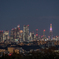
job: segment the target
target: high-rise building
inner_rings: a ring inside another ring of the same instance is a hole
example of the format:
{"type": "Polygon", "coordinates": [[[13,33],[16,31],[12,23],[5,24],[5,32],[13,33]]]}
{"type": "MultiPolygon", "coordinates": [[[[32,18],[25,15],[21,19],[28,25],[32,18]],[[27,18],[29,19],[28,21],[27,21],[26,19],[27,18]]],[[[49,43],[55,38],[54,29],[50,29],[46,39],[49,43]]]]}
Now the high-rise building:
{"type": "Polygon", "coordinates": [[[28,37],[29,35],[29,25],[26,25],[26,41],[29,41],[28,37]]]}
{"type": "Polygon", "coordinates": [[[36,41],[36,35],[34,35],[34,41],[36,41]]]}
{"type": "Polygon", "coordinates": [[[10,38],[11,41],[15,41],[16,38],[19,42],[20,40],[20,25],[16,26],[18,27],[12,29],[11,31],[10,38]]]}
{"type": "Polygon", "coordinates": [[[26,33],[26,26],[24,24],[23,29],[23,41],[25,41],[26,37],[25,39],[26,33]]]}
{"type": "Polygon", "coordinates": [[[23,41],[28,41],[29,31],[29,25],[24,25],[23,28],[23,41]]]}
{"type": "Polygon", "coordinates": [[[9,39],[9,31],[7,29],[5,32],[4,30],[3,37],[3,41],[6,41],[4,40],[8,41],[9,39]]]}
{"type": "Polygon", "coordinates": [[[43,31],[43,39],[45,39],[45,28],[43,31]]]}
{"type": "Polygon", "coordinates": [[[20,25],[18,25],[16,31],[16,40],[17,38],[20,42],[20,25]]]}
{"type": "Polygon", "coordinates": [[[50,40],[51,40],[53,36],[52,29],[52,24],[50,24],[50,40]]]}
{"type": "Polygon", "coordinates": [[[38,29],[36,29],[36,40],[38,40],[38,29]]]}
{"type": "Polygon", "coordinates": [[[23,30],[20,30],[20,42],[23,42],[23,30]]]}
{"type": "Polygon", "coordinates": [[[33,41],[34,41],[34,32],[30,32],[30,40],[33,41]]]}
{"type": "Polygon", "coordinates": [[[10,37],[10,41],[14,41],[14,29],[15,28],[11,29],[10,37]]]}

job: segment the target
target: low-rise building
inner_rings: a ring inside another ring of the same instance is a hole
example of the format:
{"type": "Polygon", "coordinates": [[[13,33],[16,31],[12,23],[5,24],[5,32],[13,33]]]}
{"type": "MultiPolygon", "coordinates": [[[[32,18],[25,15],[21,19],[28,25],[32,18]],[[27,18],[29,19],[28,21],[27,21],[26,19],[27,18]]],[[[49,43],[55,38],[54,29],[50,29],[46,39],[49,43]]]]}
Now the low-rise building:
{"type": "Polygon", "coordinates": [[[3,49],[0,49],[0,52],[5,52],[7,50],[3,49]]]}
{"type": "Polygon", "coordinates": [[[9,53],[13,53],[15,49],[14,47],[8,47],[8,49],[9,53]]]}

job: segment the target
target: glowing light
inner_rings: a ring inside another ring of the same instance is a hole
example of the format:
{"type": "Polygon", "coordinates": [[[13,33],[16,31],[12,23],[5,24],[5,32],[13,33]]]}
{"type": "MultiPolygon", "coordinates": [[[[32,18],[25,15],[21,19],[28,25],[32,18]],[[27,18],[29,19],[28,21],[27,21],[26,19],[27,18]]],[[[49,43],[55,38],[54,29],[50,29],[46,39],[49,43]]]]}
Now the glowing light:
{"type": "Polygon", "coordinates": [[[51,23],[50,25],[52,25],[51,23]]]}
{"type": "Polygon", "coordinates": [[[58,37],[57,35],[56,38],[58,37]]]}
{"type": "Polygon", "coordinates": [[[52,31],[52,28],[50,28],[50,31],[52,31]]]}
{"type": "Polygon", "coordinates": [[[50,31],[52,31],[52,24],[50,24],[50,31]]]}
{"type": "Polygon", "coordinates": [[[45,33],[45,30],[44,31],[45,33]]]}
{"type": "Polygon", "coordinates": [[[16,26],[19,27],[20,27],[20,25],[16,26]]]}
{"type": "Polygon", "coordinates": [[[21,33],[24,31],[20,30],[20,34],[21,33]]]}
{"type": "Polygon", "coordinates": [[[29,26],[28,24],[27,26],[29,26]]]}
{"type": "Polygon", "coordinates": [[[38,29],[35,30],[38,31],[38,29]]]}
{"type": "Polygon", "coordinates": [[[38,34],[35,35],[38,36],[38,34]]]}

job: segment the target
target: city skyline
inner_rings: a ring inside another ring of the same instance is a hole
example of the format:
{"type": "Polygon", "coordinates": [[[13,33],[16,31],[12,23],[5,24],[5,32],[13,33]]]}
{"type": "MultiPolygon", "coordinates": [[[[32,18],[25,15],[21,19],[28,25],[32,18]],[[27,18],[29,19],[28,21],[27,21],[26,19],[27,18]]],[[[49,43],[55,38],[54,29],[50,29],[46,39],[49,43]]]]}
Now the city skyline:
{"type": "MultiPolygon", "coordinates": [[[[34,29],[37,31],[33,32],[35,31],[31,31],[31,33],[33,33],[38,36],[40,35],[40,36],[44,35],[48,36],[50,35],[50,32],[52,32],[52,34],[54,37],[53,32],[53,27],[51,23],[50,26],[48,34],[49,33],[48,35],[46,35],[46,29],[43,29],[42,31],[42,35],[38,33],[40,32],[39,29],[34,29]]],[[[11,30],[14,30],[18,28],[19,26],[19,29],[22,33],[24,28],[21,29],[19,23],[17,26],[10,29],[10,32],[9,30],[5,29],[7,30],[0,30],[0,32],[2,32],[9,31],[9,37],[10,35],[11,30]]],[[[29,27],[31,25],[22,25],[24,26],[28,26],[29,27]]],[[[30,28],[27,29],[30,30],[30,28]]],[[[30,31],[28,32],[30,33],[30,31]]],[[[56,36],[58,36],[57,34],[56,36]]]]}
{"type": "Polygon", "coordinates": [[[16,27],[16,25],[20,24],[20,28],[23,29],[23,25],[25,24],[25,25],[29,24],[30,26],[29,25],[30,31],[29,29],[30,33],[32,31],[36,32],[36,29],[38,29],[38,34],[42,35],[43,33],[43,29],[47,30],[46,31],[46,33],[44,34],[49,35],[50,24],[52,24],[53,28],[53,34],[54,36],[58,35],[59,37],[59,32],[58,34],[59,29],[58,24],[59,26],[59,6],[58,8],[59,4],[59,2],[58,4],[59,0],[55,1],[57,0],[48,0],[50,1],[44,0],[46,1],[42,0],[38,1],[40,0],[35,1],[37,0],[31,1],[33,0],[27,1],[23,1],[25,0],[19,1],[20,0],[15,1],[17,0],[12,1],[12,0],[9,1],[5,0],[6,1],[2,0],[4,1],[0,0],[0,30],[6,30],[6,29],[10,31],[10,29],[16,27]]]}

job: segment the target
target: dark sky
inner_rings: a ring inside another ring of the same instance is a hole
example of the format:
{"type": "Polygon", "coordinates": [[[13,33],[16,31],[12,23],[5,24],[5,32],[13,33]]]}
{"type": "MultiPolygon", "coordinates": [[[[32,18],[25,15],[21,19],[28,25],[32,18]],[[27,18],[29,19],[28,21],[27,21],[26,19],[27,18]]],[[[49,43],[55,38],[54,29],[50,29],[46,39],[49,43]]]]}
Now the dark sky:
{"type": "Polygon", "coordinates": [[[53,29],[53,35],[59,35],[59,0],[0,0],[0,30],[10,30],[15,27],[19,24],[20,24],[20,28],[23,29],[23,25],[25,25],[29,24],[29,28],[31,32],[34,31],[34,33],[36,29],[40,30],[38,31],[41,36],[43,33],[43,29],[47,30],[46,31],[46,35],[49,35],[49,31],[50,23],[52,23],[53,29]]]}

